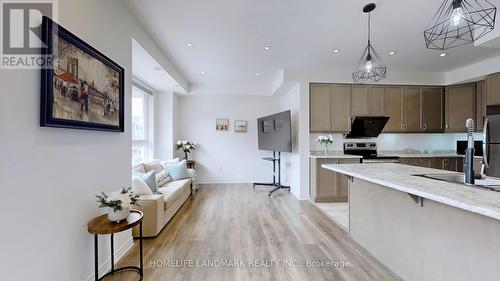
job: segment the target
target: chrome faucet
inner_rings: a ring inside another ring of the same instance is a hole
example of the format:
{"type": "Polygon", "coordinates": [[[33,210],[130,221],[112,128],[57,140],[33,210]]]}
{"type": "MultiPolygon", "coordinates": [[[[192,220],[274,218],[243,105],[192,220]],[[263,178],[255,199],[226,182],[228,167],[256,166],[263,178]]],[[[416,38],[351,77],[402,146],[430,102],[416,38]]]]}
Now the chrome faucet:
{"type": "Polygon", "coordinates": [[[465,169],[465,184],[473,185],[475,181],[473,163],[474,165],[474,119],[470,118],[466,120],[467,136],[468,144],[467,148],[465,152],[465,159],[464,163],[465,169]]]}

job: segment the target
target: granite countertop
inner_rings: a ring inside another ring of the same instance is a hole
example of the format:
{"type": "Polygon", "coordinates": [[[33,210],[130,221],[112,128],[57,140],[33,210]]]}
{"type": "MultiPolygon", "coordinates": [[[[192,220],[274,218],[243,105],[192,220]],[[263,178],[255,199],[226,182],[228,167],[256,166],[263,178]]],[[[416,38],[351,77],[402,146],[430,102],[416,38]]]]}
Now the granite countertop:
{"type": "Polygon", "coordinates": [[[372,164],[332,164],[322,165],[323,168],[390,188],[415,195],[451,206],[496,219],[500,220],[500,192],[479,189],[456,183],[453,183],[414,176],[414,174],[447,174],[455,172],[391,163],[376,163],[372,164]],[[370,169],[366,169],[366,165],[370,165],[370,169]]]}

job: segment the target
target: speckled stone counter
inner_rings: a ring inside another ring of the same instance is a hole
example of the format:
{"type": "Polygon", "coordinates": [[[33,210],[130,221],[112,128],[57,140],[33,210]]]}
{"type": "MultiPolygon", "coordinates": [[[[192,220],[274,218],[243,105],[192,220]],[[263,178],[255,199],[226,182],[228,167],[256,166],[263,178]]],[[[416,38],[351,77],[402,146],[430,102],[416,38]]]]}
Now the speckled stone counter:
{"type": "Polygon", "coordinates": [[[474,188],[464,185],[413,176],[415,174],[433,174],[454,173],[452,172],[413,166],[390,163],[382,163],[380,164],[369,164],[369,170],[366,165],[351,164],[329,165],[323,165],[324,168],[347,175],[418,196],[455,207],[500,220],[500,193],[491,191],[474,188]]]}

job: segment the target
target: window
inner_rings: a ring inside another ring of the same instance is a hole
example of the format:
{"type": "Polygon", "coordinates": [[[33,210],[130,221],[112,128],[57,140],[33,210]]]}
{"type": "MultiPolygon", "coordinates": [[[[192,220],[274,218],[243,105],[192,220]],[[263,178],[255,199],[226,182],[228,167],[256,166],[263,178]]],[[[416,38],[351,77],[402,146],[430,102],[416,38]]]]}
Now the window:
{"type": "Polygon", "coordinates": [[[153,157],[153,143],[152,139],[153,127],[152,121],[153,103],[153,92],[144,87],[134,81],[132,89],[132,165],[136,165],[152,159],[153,157]]]}

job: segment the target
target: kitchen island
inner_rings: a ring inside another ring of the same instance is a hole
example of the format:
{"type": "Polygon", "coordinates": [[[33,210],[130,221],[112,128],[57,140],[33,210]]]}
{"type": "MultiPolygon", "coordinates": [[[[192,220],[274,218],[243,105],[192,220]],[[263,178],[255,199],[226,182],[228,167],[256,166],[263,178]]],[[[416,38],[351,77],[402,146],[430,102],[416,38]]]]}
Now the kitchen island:
{"type": "Polygon", "coordinates": [[[325,169],[349,176],[349,236],[361,245],[401,278],[408,281],[441,280],[500,280],[500,203],[500,193],[471,187],[459,184],[425,178],[415,175],[424,174],[436,174],[451,173],[446,171],[391,163],[362,165],[357,164],[323,165],[325,169]]]}

